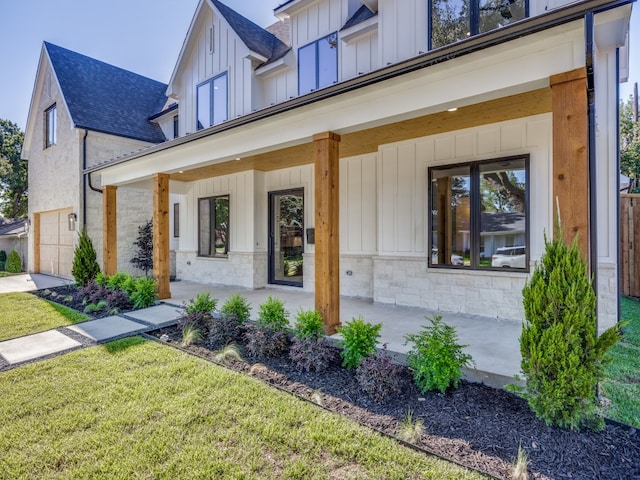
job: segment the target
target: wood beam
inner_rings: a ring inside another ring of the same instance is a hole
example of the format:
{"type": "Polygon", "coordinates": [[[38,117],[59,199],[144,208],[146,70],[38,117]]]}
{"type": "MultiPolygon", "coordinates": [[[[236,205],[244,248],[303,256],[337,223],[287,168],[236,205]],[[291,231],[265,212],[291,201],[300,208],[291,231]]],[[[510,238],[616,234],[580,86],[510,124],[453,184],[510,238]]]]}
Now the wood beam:
{"type": "Polygon", "coordinates": [[[332,132],[326,132],[314,135],[315,211],[315,305],[324,320],[325,332],[329,335],[336,333],[340,323],[340,301],[339,270],[340,266],[339,255],[339,150],[340,136],[332,132]]]}
{"type": "Polygon", "coordinates": [[[103,273],[106,275],[114,275],[117,271],[117,186],[108,185],[103,188],[103,273]]]}
{"type": "Polygon", "coordinates": [[[552,94],[553,136],[553,194],[554,218],[559,213],[565,240],[570,243],[578,234],[578,245],[586,261],[589,257],[589,218],[588,115],[586,70],[581,68],[549,77],[552,94]]]}
{"type": "Polygon", "coordinates": [[[171,297],[170,286],[170,253],[169,220],[169,174],[159,173],[153,174],[153,274],[158,286],[158,299],[165,299],[171,297]]]}

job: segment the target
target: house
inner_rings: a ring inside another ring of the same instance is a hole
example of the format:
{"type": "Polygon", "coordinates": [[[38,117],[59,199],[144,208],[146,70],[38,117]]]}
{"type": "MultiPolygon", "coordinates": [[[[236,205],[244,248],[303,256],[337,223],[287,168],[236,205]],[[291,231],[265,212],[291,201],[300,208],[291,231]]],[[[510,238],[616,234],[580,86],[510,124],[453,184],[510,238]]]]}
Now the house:
{"type": "Polygon", "coordinates": [[[14,249],[20,256],[23,267],[26,266],[27,254],[27,241],[29,228],[26,218],[18,219],[4,219],[0,217],[0,251],[4,251],[8,255],[14,249]]]}
{"type": "MultiPolygon", "coordinates": [[[[146,119],[164,129],[166,142],[142,142],[129,154],[124,144],[107,159],[85,164],[78,183],[99,184],[102,192],[87,198],[88,211],[97,213],[102,200],[102,223],[93,223],[89,213],[85,221],[103,250],[102,261],[107,274],[122,268],[122,239],[129,225],[121,217],[127,196],[143,192],[154,223],[154,272],[161,299],[170,297],[171,253],[174,249],[177,278],[256,289],[281,284],[311,292],[331,334],[339,324],[340,295],[364,297],[378,302],[511,319],[523,319],[521,289],[544,249],[544,234],[552,232],[557,211],[568,239],[576,234],[597,285],[600,328],[612,325],[618,316],[617,157],[617,85],[626,79],[628,67],[628,31],[631,1],[508,0],[458,2],[443,0],[289,0],[273,10],[280,23],[264,30],[217,0],[200,0],[165,92],[168,100],[146,119]],[[499,247],[525,247],[524,268],[496,268],[486,261],[499,247]]],[[[33,101],[27,135],[31,137],[31,164],[45,140],[47,109],[59,100],[33,101]]],[[[45,189],[29,211],[32,217],[46,211],[58,192],[45,189]]],[[[84,130],[99,135],[86,128],[69,129],[80,146],[84,130]]],[[[39,99],[44,87],[37,83],[33,99],[39,99]]]]}

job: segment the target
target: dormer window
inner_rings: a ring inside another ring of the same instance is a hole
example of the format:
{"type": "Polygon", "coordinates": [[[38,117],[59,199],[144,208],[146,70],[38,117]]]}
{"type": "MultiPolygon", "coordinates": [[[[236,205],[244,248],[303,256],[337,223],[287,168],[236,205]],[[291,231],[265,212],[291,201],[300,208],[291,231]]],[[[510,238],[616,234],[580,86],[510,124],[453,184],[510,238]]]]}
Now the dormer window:
{"type": "Polygon", "coordinates": [[[298,76],[299,94],[302,95],[321,88],[328,86],[337,82],[338,76],[337,33],[333,33],[301,48],[298,51],[298,76]]]}
{"type": "Polygon", "coordinates": [[[217,76],[202,83],[197,86],[197,131],[225,121],[228,119],[227,73],[225,72],[217,76]]]}
{"type": "Polygon", "coordinates": [[[57,111],[55,103],[45,111],[45,148],[55,145],[57,140],[57,132],[56,134],[57,126],[57,111]]]}
{"type": "Polygon", "coordinates": [[[527,17],[529,13],[528,0],[430,0],[430,48],[435,49],[467,38],[471,36],[487,32],[507,25],[527,17]]]}

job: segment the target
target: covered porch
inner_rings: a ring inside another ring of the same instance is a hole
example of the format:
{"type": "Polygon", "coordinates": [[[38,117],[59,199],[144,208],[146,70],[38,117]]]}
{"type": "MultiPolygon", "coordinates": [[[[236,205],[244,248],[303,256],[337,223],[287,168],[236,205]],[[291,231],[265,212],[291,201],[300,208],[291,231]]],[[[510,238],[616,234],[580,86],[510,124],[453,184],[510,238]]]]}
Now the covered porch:
{"type": "MultiPolygon", "coordinates": [[[[483,383],[498,388],[514,381],[513,376],[520,373],[520,362],[519,339],[522,323],[517,320],[491,318],[474,315],[434,311],[421,308],[375,303],[369,299],[341,296],[340,301],[340,319],[343,324],[360,315],[371,324],[382,323],[380,345],[387,343],[388,350],[395,353],[400,361],[404,361],[409,346],[404,345],[404,334],[418,332],[422,326],[428,323],[424,317],[440,314],[448,325],[455,327],[461,344],[466,345],[465,352],[471,354],[476,366],[465,370],[465,378],[471,381],[483,383]]],[[[292,325],[299,309],[310,309],[315,307],[314,293],[302,291],[293,287],[272,287],[260,289],[244,289],[236,287],[207,285],[188,281],[171,282],[171,298],[163,301],[180,307],[201,292],[208,292],[217,300],[219,308],[232,293],[238,293],[247,298],[252,307],[251,318],[255,320],[259,306],[269,295],[276,296],[285,303],[292,325]]],[[[330,338],[338,338],[340,335],[334,334],[330,338]]]]}

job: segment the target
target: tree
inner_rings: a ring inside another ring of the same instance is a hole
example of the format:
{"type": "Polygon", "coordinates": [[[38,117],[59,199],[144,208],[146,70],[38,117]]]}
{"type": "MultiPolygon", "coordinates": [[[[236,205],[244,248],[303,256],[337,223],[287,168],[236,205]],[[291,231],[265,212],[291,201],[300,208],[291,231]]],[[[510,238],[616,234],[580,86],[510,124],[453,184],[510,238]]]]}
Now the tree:
{"type": "Polygon", "coordinates": [[[24,139],[24,134],[15,123],[0,118],[0,214],[9,218],[20,218],[26,216],[28,212],[27,198],[28,182],[27,178],[28,166],[27,161],[21,158],[22,146],[24,139]]]}
{"type": "Polygon", "coordinates": [[[135,256],[129,261],[139,269],[144,271],[144,275],[147,276],[149,271],[153,269],[153,227],[152,222],[150,219],[145,225],[138,227],[138,235],[134,244],[137,248],[136,256],[135,256]]]}
{"type": "Polygon", "coordinates": [[[97,262],[97,256],[91,240],[84,229],[79,235],[79,242],[74,252],[74,257],[72,269],[72,274],[77,284],[85,286],[97,276],[100,272],[100,268],[97,262]]]}
{"type": "Polygon", "coordinates": [[[631,96],[625,101],[620,100],[620,167],[621,173],[629,177],[635,183],[635,193],[640,192],[640,124],[637,120],[634,110],[634,102],[631,96]]]}

